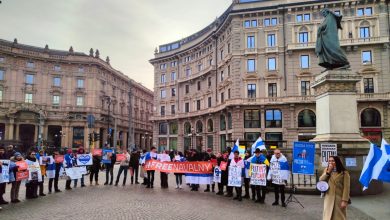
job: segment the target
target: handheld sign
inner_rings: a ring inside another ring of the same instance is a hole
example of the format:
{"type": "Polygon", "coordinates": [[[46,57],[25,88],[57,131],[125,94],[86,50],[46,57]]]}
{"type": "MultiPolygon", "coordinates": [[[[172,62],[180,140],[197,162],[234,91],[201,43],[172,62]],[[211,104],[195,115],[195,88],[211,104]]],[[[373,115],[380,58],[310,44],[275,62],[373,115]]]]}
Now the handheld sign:
{"type": "Polygon", "coordinates": [[[64,155],[55,155],[55,163],[63,163],[64,159],[64,155]]]}

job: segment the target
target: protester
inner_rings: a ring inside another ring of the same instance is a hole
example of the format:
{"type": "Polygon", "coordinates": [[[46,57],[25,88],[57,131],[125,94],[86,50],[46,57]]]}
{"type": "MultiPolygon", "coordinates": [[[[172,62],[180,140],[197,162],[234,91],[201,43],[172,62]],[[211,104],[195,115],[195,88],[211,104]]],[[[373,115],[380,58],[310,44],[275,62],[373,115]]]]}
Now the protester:
{"type": "MultiPolygon", "coordinates": [[[[199,153],[194,149],[192,149],[190,153],[190,155],[187,159],[189,160],[187,161],[201,161],[201,157],[200,153],[199,153]]],[[[191,190],[192,191],[198,191],[199,189],[199,184],[192,183],[190,184],[191,190]]],[[[200,175],[196,174],[192,174],[190,175],[197,177],[195,178],[199,178],[200,175]]],[[[198,182],[200,181],[195,181],[198,182]]]]}
{"type": "Polygon", "coordinates": [[[124,171],[124,176],[122,186],[125,186],[127,178],[127,174],[129,167],[129,163],[131,159],[130,154],[126,151],[128,150],[124,150],[123,153],[125,155],[125,159],[120,162],[120,166],[118,172],[115,184],[115,186],[118,186],[118,183],[122,172],[124,171]]]}
{"type": "MultiPolygon", "coordinates": [[[[156,151],[157,151],[155,147],[152,147],[150,152],[146,153],[144,160],[143,166],[147,161],[148,161],[152,159],[157,159],[157,155],[156,151]]],[[[154,177],[155,171],[153,170],[148,170],[147,173],[148,184],[146,188],[153,188],[154,181],[154,177]]]]}
{"type": "MultiPolygon", "coordinates": [[[[6,188],[6,182],[2,183],[0,183],[0,205],[7,204],[10,202],[5,201],[3,197],[3,194],[5,194],[6,188]]],[[[0,146],[0,159],[3,160],[7,160],[9,159],[5,153],[5,148],[2,146],[0,146]]],[[[3,166],[2,168],[2,164],[0,161],[0,173],[2,172],[3,166]]]]}
{"type": "Polygon", "coordinates": [[[5,153],[5,158],[7,159],[11,159],[9,158],[13,157],[16,152],[14,149],[14,146],[12,145],[8,145],[5,153]]]}
{"type": "Polygon", "coordinates": [[[10,198],[11,196],[11,203],[18,203],[21,201],[17,198],[19,198],[19,191],[21,183],[21,181],[17,181],[16,176],[17,170],[18,172],[18,167],[16,164],[16,162],[21,161],[23,161],[23,159],[22,155],[18,152],[16,152],[13,157],[10,158],[10,172],[9,172],[11,187],[10,198]]]}
{"type": "MultiPolygon", "coordinates": [[[[217,195],[224,195],[224,186],[227,186],[228,180],[228,176],[227,169],[223,170],[221,168],[221,182],[222,183],[218,184],[218,188],[219,192],[218,191],[217,195]]],[[[226,163],[227,165],[228,159],[228,154],[226,150],[223,154],[221,154],[220,158],[217,159],[217,162],[218,166],[221,166],[222,163],[226,163]]]]}
{"type": "Polygon", "coordinates": [[[111,163],[106,163],[104,164],[106,168],[106,180],[104,184],[105,185],[109,185],[107,184],[112,185],[113,183],[113,172],[114,166],[116,162],[116,155],[114,151],[109,156],[110,161],[111,159],[111,163]],[[110,175],[110,178],[109,177],[110,175]],[[109,181],[110,180],[110,183],[109,181]]]}
{"type": "Polygon", "coordinates": [[[270,170],[268,173],[267,179],[271,181],[274,187],[275,197],[275,202],[271,205],[276,206],[274,205],[279,205],[279,191],[281,194],[281,202],[283,207],[286,207],[285,200],[285,185],[288,179],[289,174],[288,163],[286,158],[281,152],[278,148],[274,152],[274,154],[270,160],[270,170]]]}
{"type": "Polygon", "coordinates": [[[138,180],[139,164],[140,155],[139,154],[137,151],[133,151],[130,158],[130,167],[132,170],[131,181],[131,183],[132,185],[135,178],[135,184],[139,184],[138,180]]]}
{"type": "MultiPolygon", "coordinates": [[[[79,147],[79,149],[78,149],[76,154],[74,155],[75,161],[77,158],[77,154],[85,154],[85,150],[84,147],[79,147]]],[[[82,174],[81,181],[81,187],[85,187],[84,180],[84,174],[82,174]]],[[[73,182],[74,180],[74,188],[76,188],[77,187],[78,179],[74,179],[73,182]]]]}
{"type": "Polygon", "coordinates": [[[226,155],[227,157],[227,161],[226,176],[226,180],[227,194],[224,196],[229,197],[233,197],[233,187],[229,186],[228,185],[228,177],[229,169],[231,161],[231,159],[229,157],[231,153],[231,147],[227,147],[226,149],[227,151],[226,155]]]}
{"type": "MultiPolygon", "coordinates": [[[[181,173],[174,173],[176,180],[176,189],[182,189],[182,178],[183,174],[181,173]]],[[[175,157],[173,159],[174,162],[185,162],[186,160],[183,155],[182,152],[177,152],[175,155],[175,157]]]]}
{"type": "MultiPolygon", "coordinates": [[[[231,160],[230,167],[237,167],[241,168],[241,171],[244,167],[244,163],[242,159],[239,154],[239,153],[238,149],[237,151],[234,151],[234,158],[231,160]]],[[[240,187],[235,187],[236,193],[236,198],[235,196],[234,200],[242,201],[242,186],[238,186],[240,187]]]]}
{"type": "MultiPolygon", "coordinates": [[[[68,149],[67,154],[64,155],[64,168],[72,168],[74,166],[75,162],[74,153],[73,155],[72,149],[68,149]]],[[[71,190],[71,183],[72,181],[69,176],[68,178],[67,176],[66,185],[65,189],[67,190],[71,190]]]]}
{"type": "MultiPolygon", "coordinates": [[[[257,185],[253,188],[255,188],[255,190],[257,198],[254,202],[259,203],[263,204],[265,200],[266,194],[266,186],[261,186],[257,185]]],[[[262,154],[260,149],[258,147],[255,151],[255,154],[251,161],[251,163],[256,164],[265,164],[266,160],[267,161],[266,157],[262,154]]]]}
{"type": "Polygon", "coordinates": [[[99,172],[101,168],[101,161],[100,156],[96,155],[93,155],[93,163],[90,168],[90,185],[92,185],[93,181],[94,178],[95,180],[95,185],[99,185],[98,180],[99,172]]]}
{"type": "Polygon", "coordinates": [[[46,154],[44,150],[40,150],[38,155],[37,153],[36,156],[36,157],[39,162],[41,171],[42,179],[42,181],[38,183],[39,192],[39,196],[46,196],[46,194],[44,194],[44,177],[46,174],[46,170],[47,162],[46,154]]]}
{"type": "Polygon", "coordinates": [[[26,199],[33,199],[38,198],[38,183],[42,181],[41,176],[40,168],[38,160],[36,158],[36,153],[34,150],[30,150],[27,157],[26,156],[26,161],[29,166],[29,178],[27,182],[26,183],[26,199]],[[31,168],[34,167],[34,169],[31,168]]]}
{"type": "MultiPolygon", "coordinates": [[[[216,156],[213,154],[211,149],[209,147],[206,152],[204,152],[202,161],[206,161],[210,162],[212,158],[213,159],[216,159],[216,156]]],[[[212,179],[212,183],[207,185],[206,187],[208,187],[203,191],[206,192],[210,192],[210,185],[211,185],[211,191],[214,192],[215,192],[215,184],[213,180],[212,179]]]]}
{"type": "Polygon", "coordinates": [[[140,154],[139,164],[141,167],[140,177],[144,178],[143,179],[143,181],[142,185],[148,185],[148,181],[147,174],[146,170],[145,170],[143,165],[147,151],[144,149],[142,152],[141,156],[140,154]]]}
{"type": "Polygon", "coordinates": [[[248,199],[250,198],[250,192],[249,194],[250,184],[250,178],[249,174],[250,164],[251,155],[250,150],[248,150],[245,152],[244,163],[244,168],[243,172],[244,180],[245,196],[244,194],[243,198],[248,199]]]}
{"type": "MultiPolygon", "coordinates": [[[[50,171],[54,170],[54,178],[49,178],[49,183],[48,187],[49,195],[52,191],[53,183],[54,181],[54,188],[55,192],[61,192],[61,190],[59,190],[58,185],[59,176],[61,168],[64,165],[60,162],[54,161],[54,163],[49,164],[47,168],[48,171],[47,172],[50,170],[50,171]]],[[[61,155],[59,153],[59,151],[54,151],[53,158],[54,160],[57,155],[61,155]]]]}
{"type": "Polygon", "coordinates": [[[346,215],[346,211],[350,197],[350,177],[349,173],[344,166],[341,160],[338,156],[330,156],[328,159],[328,167],[324,171],[319,180],[328,182],[329,188],[325,195],[323,217],[324,220],[343,219],[347,219],[346,215]]]}

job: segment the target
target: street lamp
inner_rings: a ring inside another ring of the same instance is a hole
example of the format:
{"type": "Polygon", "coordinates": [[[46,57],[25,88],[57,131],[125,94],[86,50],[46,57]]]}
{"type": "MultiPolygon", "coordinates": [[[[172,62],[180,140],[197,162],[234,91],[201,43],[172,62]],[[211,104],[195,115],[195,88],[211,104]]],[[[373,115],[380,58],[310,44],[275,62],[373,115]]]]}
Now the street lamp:
{"type": "Polygon", "coordinates": [[[111,139],[110,122],[110,107],[112,103],[111,97],[109,96],[104,96],[102,101],[103,103],[102,107],[103,105],[104,107],[104,101],[106,101],[108,105],[107,127],[107,144],[108,144],[110,148],[111,146],[111,139]]]}

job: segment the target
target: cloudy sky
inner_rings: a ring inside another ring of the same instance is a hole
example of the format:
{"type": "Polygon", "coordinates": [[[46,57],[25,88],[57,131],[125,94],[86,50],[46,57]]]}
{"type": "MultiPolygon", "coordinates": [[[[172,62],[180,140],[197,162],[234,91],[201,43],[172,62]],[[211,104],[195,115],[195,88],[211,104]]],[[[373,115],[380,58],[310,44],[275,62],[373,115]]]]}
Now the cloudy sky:
{"type": "Polygon", "coordinates": [[[0,38],[11,41],[16,37],[20,43],[43,47],[47,44],[52,49],[68,50],[72,44],[74,50],[88,54],[90,48],[99,49],[102,59],[109,55],[112,66],[149,88],[153,90],[153,66],[147,61],[154,56],[154,49],[159,45],[179,40],[200,30],[212,22],[216,17],[221,15],[231,4],[232,0],[65,0],[2,0],[0,7],[0,15],[1,27],[0,38]]]}

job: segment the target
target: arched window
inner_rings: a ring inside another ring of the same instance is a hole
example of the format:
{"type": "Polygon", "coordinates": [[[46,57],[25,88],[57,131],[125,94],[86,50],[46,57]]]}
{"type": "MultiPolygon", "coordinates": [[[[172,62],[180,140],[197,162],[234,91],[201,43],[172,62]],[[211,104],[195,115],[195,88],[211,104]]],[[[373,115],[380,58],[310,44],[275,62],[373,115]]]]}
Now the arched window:
{"type": "Polygon", "coordinates": [[[203,123],[199,120],[198,122],[197,120],[196,127],[196,133],[202,133],[203,131],[203,123]]]}
{"type": "Polygon", "coordinates": [[[188,122],[187,121],[184,125],[184,134],[191,134],[191,124],[188,122]]]}
{"type": "Polygon", "coordinates": [[[306,109],[302,111],[298,114],[298,127],[316,127],[316,116],[315,114],[312,110],[306,109]]]}
{"type": "Polygon", "coordinates": [[[225,116],[226,115],[222,114],[220,116],[220,131],[222,131],[226,130],[226,121],[225,116]]]}
{"type": "Polygon", "coordinates": [[[211,119],[209,119],[207,123],[207,131],[209,132],[213,132],[213,120],[211,119]]]}
{"type": "Polygon", "coordinates": [[[167,130],[168,124],[165,122],[163,122],[159,124],[159,134],[161,135],[165,135],[167,134],[167,130]]]}
{"type": "Polygon", "coordinates": [[[228,129],[232,129],[232,115],[229,111],[228,116],[228,129]]]}
{"type": "Polygon", "coordinates": [[[308,43],[309,41],[309,33],[308,29],[304,26],[299,29],[298,38],[298,42],[301,43],[308,43]]]}
{"type": "Polygon", "coordinates": [[[361,126],[364,127],[380,127],[381,125],[381,116],[379,111],[373,108],[368,108],[364,110],[363,110],[361,114],[361,126]]]}

